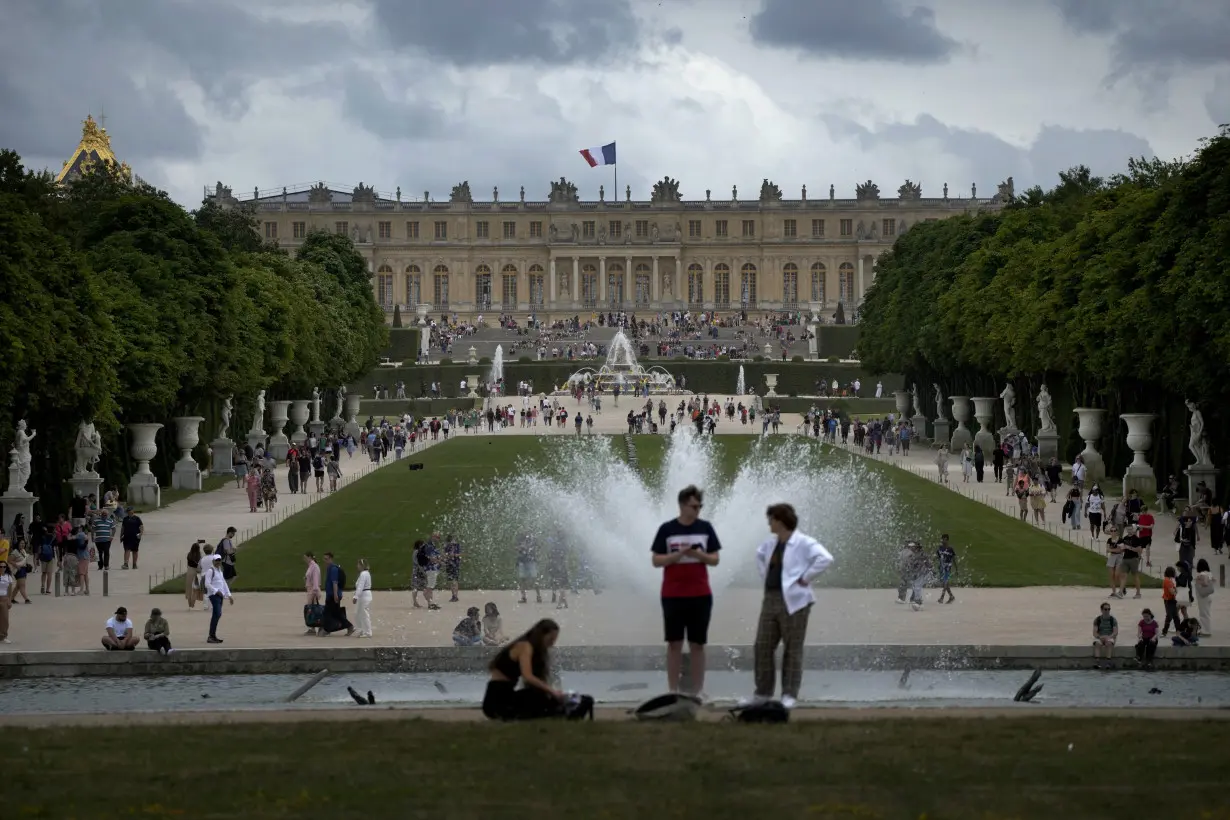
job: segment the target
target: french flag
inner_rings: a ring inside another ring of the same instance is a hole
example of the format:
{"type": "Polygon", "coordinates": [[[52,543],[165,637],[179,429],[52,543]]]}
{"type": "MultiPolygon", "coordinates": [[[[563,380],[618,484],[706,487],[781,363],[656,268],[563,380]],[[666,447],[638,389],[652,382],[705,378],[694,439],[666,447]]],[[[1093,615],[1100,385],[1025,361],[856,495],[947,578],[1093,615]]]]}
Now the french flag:
{"type": "Polygon", "coordinates": [[[582,149],[579,153],[591,167],[616,164],[616,142],[611,143],[600,147],[594,148],[582,149]]]}

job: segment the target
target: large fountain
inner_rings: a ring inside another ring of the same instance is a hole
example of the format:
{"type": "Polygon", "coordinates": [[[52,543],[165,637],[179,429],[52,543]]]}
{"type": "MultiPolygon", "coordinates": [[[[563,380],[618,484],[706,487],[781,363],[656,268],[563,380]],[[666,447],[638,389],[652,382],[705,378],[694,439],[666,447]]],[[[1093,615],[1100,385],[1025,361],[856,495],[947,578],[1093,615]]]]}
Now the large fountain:
{"type": "Polygon", "coordinates": [[[648,552],[659,524],[678,515],[677,492],[691,483],[705,490],[705,517],[712,521],[723,544],[723,561],[713,572],[716,585],[758,583],[753,561],[755,546],[769,536],[765,514],[768,504],[790,502],[800,514],[800,528],[824,542],[837,558],[831,581],[866,581],[869,573],[883,586],[895,584],[894,563],[902,543],[909,538],[937,539],[938,531],[929,521],[880,513],[895,506],[896,491],[881,474],[844,455],[823,454],[812,442],[783,437],[754,444],[730,476],[723,444],[695,434],[686,424],[667,439],[660,470],[648,477],[632,466],[607,436],[551,439],[541,461],[518,463],[513,493],[502,476],[478,483],[461,493],[444,525],[466,544],[470,561],[512,567],[512,552],[520,534],[534,534],[541,545],[551,535],[569,543],[582,563],[592,568],[607,588],[633,589],[652,597],[661,581],[661,571],[652,567],[648,552]]]}
{"type": "Polygon", "coordinates": [[[645,368],[638,363],[634,346],[621,328],[610,341],[605,363],[596,369],[589,367],[582,368],[572,375],[564,386],[556,390],[556,394],[568,394],[579,384],[595,384],[599,393],[612,392],[617,385],[622,393],[642,393],[647,389],[650,395],[681,393],[673,376],[659,365],[645,368]]]}
{"type": "Polygon", "coordinates": [[[504,353],[502,344],[498,344],[495,349],[494,354],[487,377],[488,384],[494,385],[504,378],[504,353]]]}

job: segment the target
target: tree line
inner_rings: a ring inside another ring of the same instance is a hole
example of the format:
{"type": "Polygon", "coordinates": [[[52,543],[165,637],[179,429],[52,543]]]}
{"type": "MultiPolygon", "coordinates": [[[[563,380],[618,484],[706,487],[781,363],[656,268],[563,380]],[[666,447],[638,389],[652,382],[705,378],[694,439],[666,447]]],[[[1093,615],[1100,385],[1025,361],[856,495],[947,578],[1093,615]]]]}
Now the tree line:
{"type": "MultiPolygon", "coordinates": [[[[1029,398],[1018,403],[1018,423],[1032,435],[1037,423],[1033,399],[1042,382],[1061,394],[1056,410],[1086,405],[1109,409],[1102,441],[1117,449],[1124,430],[1115,417],[1118,412],[1159,412],[1154,467],[1175,472],[1187,463],[1183,398],[1196,400],[1204,414],[1215,460],[1230,456],[1227,365],[1230,353],[1230,131],[1224,125],[1219,135],[1202,141],[1193,156],[1177,160],[1131,159],[1126,172],[1103,180],[1082,166],[1062,173],[1054,189],[1031,188],[997,213],[975,213],[913,227],[883,255],[861,313],[860,355],[871,372],[899,372],[927,387],[940,381],[946,394],[998,395],[1006,378],[1029,398]]],[[[1061,433],[1074,424],[1070,412],[1061,420],[1061,433]]]]}
{"type": "MultiPolygon", "coordinates": [[[[60,187],[48,173],[26,169],[15,152],[0,150],[0,441],[9,442],[18,418],[37,430],[31,489],[57,497],[70,470],[78,423],[92,420],[107,441],[123,450],[117,437],[126,422],[164,422],[177,415],[209,415],[223,397],[233,395],[238,408],[266,388],[272,398],[308,398],[313,386],[338,386],[367,371],[388,341],[383,316],[373,297],[366,263],[348,238],[322,233],[309,235],[294,256],[260,239],[252,213],[206,203],[191,213],[148,184],[130,182],[114,167],[101,163],[76,182],[60,187]]],[[[215,431],[201,430],[203,440],[215,431]]]]}

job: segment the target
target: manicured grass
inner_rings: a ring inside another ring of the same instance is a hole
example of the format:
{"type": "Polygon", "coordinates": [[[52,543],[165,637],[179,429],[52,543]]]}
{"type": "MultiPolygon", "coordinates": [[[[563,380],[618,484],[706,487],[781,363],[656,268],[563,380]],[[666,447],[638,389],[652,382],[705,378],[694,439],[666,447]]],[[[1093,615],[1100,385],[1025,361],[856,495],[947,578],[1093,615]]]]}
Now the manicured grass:
{"type": "Polygon", "coordinates": [[[232,484],[234,480],[232,477],[210,475],[203,479],[201,491],[184,490],[165,488],[161,490],[161,507],[164,508],[174,503],[196,495],[200,492],[210,492],[232,484]]]}
{"type": "Polygon", "coordinates": [[[1165,794],[1179,799],[1178,817],[1227,818],[1223,758],[1210,751],[1230,745],[1230,721],[1150,720],[1121,715],[1114,719],[961,717],[799,721],[786,726],[609,722],[500,725],[422,720],[144,728],[88,728],[25,730],[0,749],[6,816],[53,818],[201,817],[222,818],[410,817],[470,818],[798,818],[1078,818],[1092,820],[1147,817],[1165,794]],[[1165,747],[1164,775],[1159,768],[1159,749],[1165,747]]]}
{"type": "MultiPolygon", "coordinates": [[[[466,489],[498,483],[516,493],[519,470],[550,471],[553,449],[565,445],[562,439],[538,439],[524,436],[468,437],[462,436],[406,459],[407,466],[391,466],[361,480],[245,543],[241,549],[239,587],[246,591],[300,590],[302,582],[301,553],[333,551],[350,559],[362,556],[371,561],[378,589],[407,589],[410,581],[410,549],[415,539],[425,537],[455,510],[467,504],[466,489]],[[409,471],[409,462],[422,462],[424,470],[409,471]]],[[[818,458],[839,466],[875,471],[894,498],[869,500],[875,515],[890,502],[896,515],[909,522],[911,534],[934,546],[946,531],[959,552],[958,584],[977,586],[1100,585],[1104,580],[1104,563],[1100,557],[902,470],[808,441],[818,458]]],[[[896,586],[894,559],[900,543],[879,543],[887,537],[878,528],[868,527],[865,543],[833,545],[834,551],[857,549],[860,560],[843,560],[821,579],[824,585],[846,587],[896,586]]],[[[467,543],[464,581],[467,588],[494,589],[509,587],[513,575],[511,543],[467,543]]],[[[756,436],[719,436],[713,442],[721,474],[733,476],[756,444],[756,436]]],[[[641,474],[651,486],[658,486],[667,444],[665,437],[645,435],[635,438],[641,474]]],[[[621,456],[624,452],[623,438],[601,438],[621,456]]],[[[178,580],[159,587],[158,591],[180,593],[178,580]]],[[[767,440],[770,447],[800,439],[782,437],[767,440]]]]}

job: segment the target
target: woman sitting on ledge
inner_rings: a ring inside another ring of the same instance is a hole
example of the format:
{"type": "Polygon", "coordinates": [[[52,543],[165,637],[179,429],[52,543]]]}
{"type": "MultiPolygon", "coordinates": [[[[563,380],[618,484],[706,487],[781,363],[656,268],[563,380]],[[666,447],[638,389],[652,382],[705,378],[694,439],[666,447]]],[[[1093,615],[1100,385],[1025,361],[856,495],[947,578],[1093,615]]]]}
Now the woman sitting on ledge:
{"type": "Polygon", "coordinates": [[[551,619],[541,619],[530,630],[507,645],[494,657],[489,667],[491,674],[482,706],[484,715],[492,720],[521,720],[563,716],[565,694],[552,688],[548,682],[549,652],[559,636],[559,625],[551,619]],[[522,688],[517,688],[518,679],[524,681],[522,688]]]}

